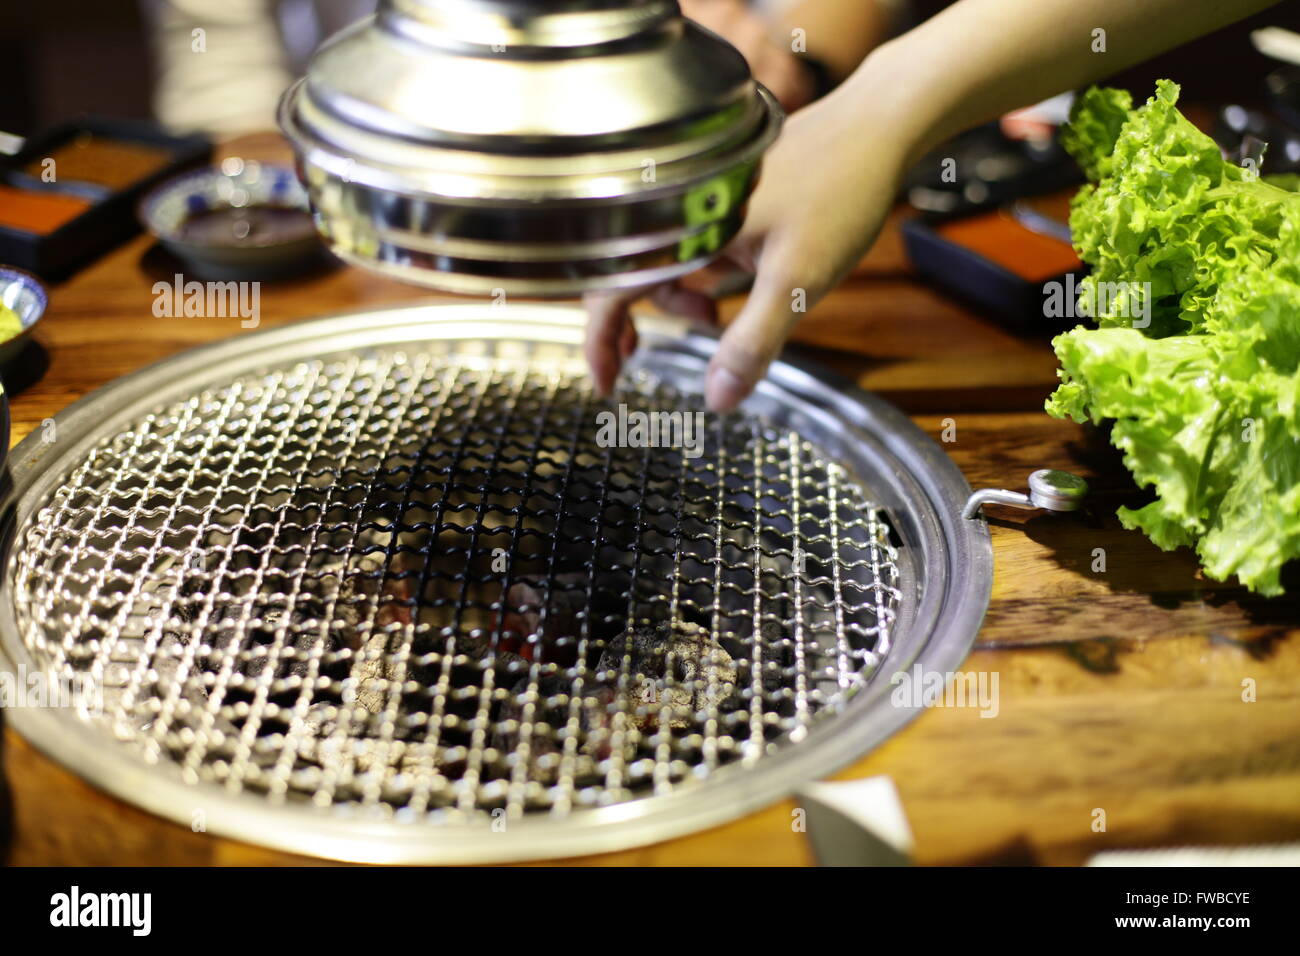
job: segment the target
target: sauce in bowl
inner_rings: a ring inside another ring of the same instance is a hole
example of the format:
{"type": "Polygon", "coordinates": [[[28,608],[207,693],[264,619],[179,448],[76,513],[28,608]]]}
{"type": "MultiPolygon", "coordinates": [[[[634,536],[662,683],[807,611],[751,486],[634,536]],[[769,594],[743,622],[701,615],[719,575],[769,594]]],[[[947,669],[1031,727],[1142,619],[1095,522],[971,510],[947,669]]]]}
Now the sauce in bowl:
{"type": "Polygon", "coordinates": [[[274,245],[308,238],[314,236],[314,227],[310,214],[303,209],[269,204],[258,204],[240,207],[230,206],[205,209],[191,215],[181,223],[177,230],[177,237],[183,241],[209,245],[252,247],[274,245]]]}

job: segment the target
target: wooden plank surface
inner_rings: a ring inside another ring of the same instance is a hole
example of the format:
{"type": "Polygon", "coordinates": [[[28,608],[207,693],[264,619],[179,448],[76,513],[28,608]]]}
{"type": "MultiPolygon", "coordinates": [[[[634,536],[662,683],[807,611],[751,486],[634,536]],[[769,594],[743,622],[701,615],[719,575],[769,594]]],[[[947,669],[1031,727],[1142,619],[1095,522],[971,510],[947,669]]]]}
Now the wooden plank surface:
{"type": "MultiPolygon", "coordinates": [[[[1121,530],[1113,514],[1119,504],[1144,500],[1100,431],[1050,419],[1040,409],[1054,383],[1056,366],[1045,336],[1016,336],[915,279],[908,270],[895,221],[855,275],[809,314],[796,339],[808,353],[907,410],[924,431],[939,439],[946,424],[955,425],[955,439],[944,446],[974,486],[1020,487],[1033,468],[1054,466],[1084,474],[1096,491],[1088,511],[1068,517],[1001,511],[991,523],[997,565],[993,599],[978,643],[963,669],[999,675],[1000,709],[992,720],[973,709],[933,708],[840,778],[888,774],[899,788],[922,863],[1079,862],[1103,848],[1200,842],[1225,844],[1300,839],[1300,599],[1262,600],[1200,576],[1190,553],[1162,554],[1141,536],[1121,530]],[[1097,809],[1107,813],[1104,833],[1093,828],[1097,809]],[[1243,681],[1255,686],[1255,702],[1243,701],[1243,681]]],[[[178,267],[142,236],[55,289],[28,372],[10,379],[15,441],[92,388],[184,348],[242,333],[237,319],[154,318],[152,283],[170,280],[178,267]]],[[[11,862],[18,864],[277,864],[305,860],[190,832],[103,795],[40,755],[10,729],[3,763],[13,803],[11,862]]],[[[804,837],[791,829],[793,802],[786,801],[735,823],[659,845],[570,862],[586,864],[803,864],[811,861],[804,837]]],[[[369,305],[422,300],[421,292],[347,268],[262,288],[263,327],[369,305]]]]}

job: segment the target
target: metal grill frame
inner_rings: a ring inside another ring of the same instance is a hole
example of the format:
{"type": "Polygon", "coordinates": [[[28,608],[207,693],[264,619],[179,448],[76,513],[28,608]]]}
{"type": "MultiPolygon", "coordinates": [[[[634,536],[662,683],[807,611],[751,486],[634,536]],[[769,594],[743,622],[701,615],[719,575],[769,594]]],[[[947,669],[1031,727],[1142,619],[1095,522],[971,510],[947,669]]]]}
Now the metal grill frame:
{"type": "MultiPolygon", "coordinates": [[[[297,853],[360,862],[391,863],[466,863],[567,857],[625,849],[714,826],[769,805],[800,785],[838,770],[880,744],[917,715],[920,708],[893,706],[888,675],[920,664],[929,671],[957,670],[974,640],[990,599],[993,565],[986,524],[959,515],[971,490],[952,460],[897,409],[808,363],[785,356],[775,364],[745,408],[815,442],[869,488],[902,539],[900,566],[904,593],[891,647],[872,680],[837,713],[811,726],[802,740],[703,785],[573,813],[563,820],[530,815],[498,832],[485,825],[430,825],[344,814],[296,804],[277,805],[253,793],[228,794],[214,784],[186,784],[170,765],[150,766],[123,748],[105,747],[103,734],[65,710],[18,708],[7,713],[15,728],[39,749],[102,789],[175,822],[187,824],[196,803],[205,807],[209,832],[297,853]]],[[[37,429],[12,451],[0,521],[0,556],[7,564],[16,533],[48,498],[63,475],[98,440],[130,426],[143,412],[189,393],[197,382],[220,382],[268,365],[326,353],[437,340],[502,341],[525,339],[580,348],[585,316],[573,307],[522,305],[500,307],[457,303],[352,313],[244,335],[175,356],[108,385],[57,415],[58,442],[45,445],[37,429]]],[[[669,320],[639,320],[642,345],[635,363],[686,392],[695,389],[716,340],[669,320]]],[[[0,657],[7,668],[33,664],[18,632],[12,590],[0,592],[0,657]]]]}

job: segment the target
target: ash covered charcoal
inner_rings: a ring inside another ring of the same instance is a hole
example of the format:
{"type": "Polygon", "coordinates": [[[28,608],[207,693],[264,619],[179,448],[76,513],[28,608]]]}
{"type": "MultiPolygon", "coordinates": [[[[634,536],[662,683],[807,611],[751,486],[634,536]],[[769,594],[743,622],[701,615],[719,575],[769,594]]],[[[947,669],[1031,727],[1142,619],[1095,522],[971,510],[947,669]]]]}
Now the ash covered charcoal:
{"type": "Polygon", "coordinates": [[[376,551],[354,559],[343,574],[334,611],[335,620],[344,625],[332,631],[338,647],[353,651],[341,701],[321,700],[312,705],[303,722],[298,743],[299,757],[337,774],[389,774],[399,772],[413,772],[441,765],[440,753],[433,753],[425,746],[403,740],[400,731],[387,741],[363,739],[345,742],[333,739],[349,706],[360,706],[345,715],[353,729],[345,736],[356,737],[358,723],[385,712],[397,682],[403,679],[392,646],[395,637],[401,641],[403,633],[391,634],[392,625],[410,626],[417,618],[415,597],[418,591],[419,560],[402,551],[392,557],[376,551]]]}
{"type": "Polygon", "coordinates": [[[696,712],[714,706],[724,709],[733,706],[737,688],[737,667],[730,654],[701,626],[684,622],[665,623],[629,628],[606,647],[597,664],[598,675],[602,680],[616,685],[626,676],[625,693],[630,705],[628,713],[632,725],[642,732],[655,732],[666,710],[669,728],[681,730],[691,727],[696,712]]]}
{"type": "MultiPolygon", "coordinates": [[[[398,679],[389,650],[391,625],[410,625],[413,620],[414,579],[396,575],[417,570],[413,557],[401,552],[394,556],[371,552],[348,561],[338,560],[315,569],[311,584],[305,584],[291,609],[275,608],[263,614],[263,632],[273,636],[278,629],[285,628],[285,640],[294,651],[284,654],[278,665],[280,676],[296,676],[306,680],[311,674],[310,657],[324,640],[323,656],[333,656],[345,650],[352,652],[346,675],[341,675],[355,691],[355,700],[368,714],[379,714],[385,707],[389,681],[398,679]],[[323,636],[321,621],[331,609],[335,624],[323,636]],[[330,585],[321,583],[333,577],[340,579],[336,596],[329,597],[330,585]]],[[[323,700],[313,705],[306,720],[315,734],[322,731],[320,714],[334,705],[323,700]]],[[[239,668],[245,677],[257,678],[264,670],[269,658],[252,657],[239,668]]]]}
{"type": "MultiPolygon", "coordinates": [[[[404,550],[390,556],[376,549],[386,547],[390,537],[364,531],[353,541],[352,556],[323,550],[314,554],[291,603],[283,598],[268,600],[278,584],[263,584],[264,591],[216,601],[208,600],[221,554],[213,550],[197,573],[184,576],[172,612],[176,625],[166,631],[160,647],[159,673],[163,682],[174,682],[200,620],[210,649],[194,660],[184,692],[192,711],[207,711],[211,693],[204,688],[203,671],[217,675],[229,655],[237,655],[223,697],[223,705],[252,700],[257,683],[273,665],[276,681],[311,678],[313,654],[322,660],[315,674],[352,689],[343,694],[315,688],[309,710],[288,732],[300,759],[339,771],[346,756],[359,772],[367,769],[364,748],[342,754],[327,743],[350,704],[356,708],[349,716],[350,723],[384,712],[396,674],[391,647],[393,625],[410,625],[414,620],[419,560],[404,550]]],[[[226,568],[230,574],[257,569],[267,547],[287,552],[298,539],[288,540],[283,532],[274,537],[247,533],[226,568]]],[[[213,729],[237,739],[241,723],[218,713],[213,729]]],[[[299,691],[291,687],[282,693],[281,706],[294,706],[299,691]]],[[[395,764],[402,756],[400,740],[386,754],[395,764]]]]}
{"type": "MultiPolygon", "coordinates": [[[[530,713],[526,702],[533,679],[525,677],[514,686],[501,710],[492,742],[495,748],[506,755],[517,753],[524,742],[528,743],[528,760],[527,779],[550,784],[557,778],[563,753],[563,742],[557,735],[568,726],[573,710],[574,685],[569,678],[559,675],[543,675],[536,680],[536,696],[530,713]],[[524,733],[527,718],[530,730],[524,733]]],[[[607,730],[615,697],[612,687],[587,684],[578,708],[579,742],[576,751],[575,777],[585,777],[594,774],[596,761],[609,757],[607,730]]]]}
{"type": "Polygon", "coordinates": [[[392,635],[387,631],[392,624],[407,626],[413,622],[416,585],[413,577],[394,577],[395,573],[419,571],[413,558],[403,553],[396,554],[390,565],[385,555],[374,553],[360,557],[344,578],[340,587],[336,615],[346,626],[341,635],[344,645],[356,653],[349,677],[356,690],[356,700],[369,714],[378,714],[384,709],[391,681],[399,679],[389,647],[392,635]],[[367,622],[373,619],[373,627],[367,627],[367,622]],[[391,567],[391,571],[385,574],[385,566],[391,567]],[[362,636],[368,629],[369,637],[362,636]]]}
{"type": "MultiPolygon", "coordinates": [[[[582,685],[578,713],[577,776],[599,771],[599,763],[612,755],[617,731],[624,732],[623,748],[629,758],[634,754],[639,738],[655,734],[664,728],[682,732],[694,727],[696,714],[712,705],[725,710],[737,703],[737,667],[730,655],[699,626],[680,622],[638,626],[624,631],[605,646],[596,667],[582,685]]],[[[516,753],[523,741],[525,716],[534,729],[528,738],[528,778],[545,784],[555,781],[564,747],[556,735],[569,724],[575,687],[570,675],[552,674],[538,677],[532,713],[527,712],[528,676],[516,683],[502,709],[493,745],[504,754],[516,753]]]]}

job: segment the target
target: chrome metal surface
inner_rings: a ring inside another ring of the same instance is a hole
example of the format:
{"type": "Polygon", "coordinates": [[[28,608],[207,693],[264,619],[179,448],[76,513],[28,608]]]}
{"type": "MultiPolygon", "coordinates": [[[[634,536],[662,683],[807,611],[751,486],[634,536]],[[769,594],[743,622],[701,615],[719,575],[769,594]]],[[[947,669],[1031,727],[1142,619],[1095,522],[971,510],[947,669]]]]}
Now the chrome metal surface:
{"type": "Polygon", "coordinates": [[[715,342],[647,324],[639,357],[611,401],[592,396],[581,357],[582,315],[577,309],[451,305],[361,313],[260,332],[180,355],[113,384],[60,414],[53,444],[34,433],[14,450],[4,511],[5,582],[0,598],[0,642],[6,666],[96,688],[95,706],[13,709],[16,729],[99,787],[186,825],[201,810],[208,831],[303,853],[374,862],[458,862],[565,856],[616,849],[710,826],[760,807],[862,755],[917,714],[920,704],[892,701],[890,675],[914,668],[954,671],[967,653],[988,602],[992,560],[986,528],[957,518],[969,489],[944,453],[892,407],[783,359],[738,414],[707,417],[699,446],[603,441],[600,412],[700,412],[695,390],[715,342]]]}
{"type": "Polygon", "coordinates": [[[1081,506],[1088,493],[1089,488],[1086,481],[1079,476],[1059,470],[1041,469],[1030,474],[1028,481],[1031,501],[1039,508],[1063,512],[1075,511],[1081,506]]]}
{"type": "Polygon", "coordinates": [[[1003,489],[980,489],[972,493],[967,500],[962,512],[963,518],[970,519],[978,515],[984,505],[993,504],[998,504],[1025,510],[1036,510],[1038,506],[1034,504],[1026,494],[1003,489]]]}
{"type": "Polygon", "coordinates": [[[1080,476],[1058,470],[1040,469],[1030,474],[1028,481],[1030,490],[1028,494],[1001,489],[981,489],[971,493],[961,513],[966,520],[975,517],[984,505],[995,504],[1013,507],[1024,510],[1047,510],[1059,512],[1071,512],[1079,509],[1088,493],[1088,483],[1080,476]]]}
{"type": "Polygon", "coordinates": [[[322,235],[340,257],[406,280],[462,293],[556,295],[642,284],[690,271],[708,261],[738,230],[763,152],[776,136],[782,113],[769,93],[753,81],[743,57],[721,38],[682,18],[673,0],[610,0],[543,5],[523,0],[381,0],[379,13],[327,41],[316,54],[306,77],[287,92],[281,106],[280,123],[294,145],[322,235]]]}

